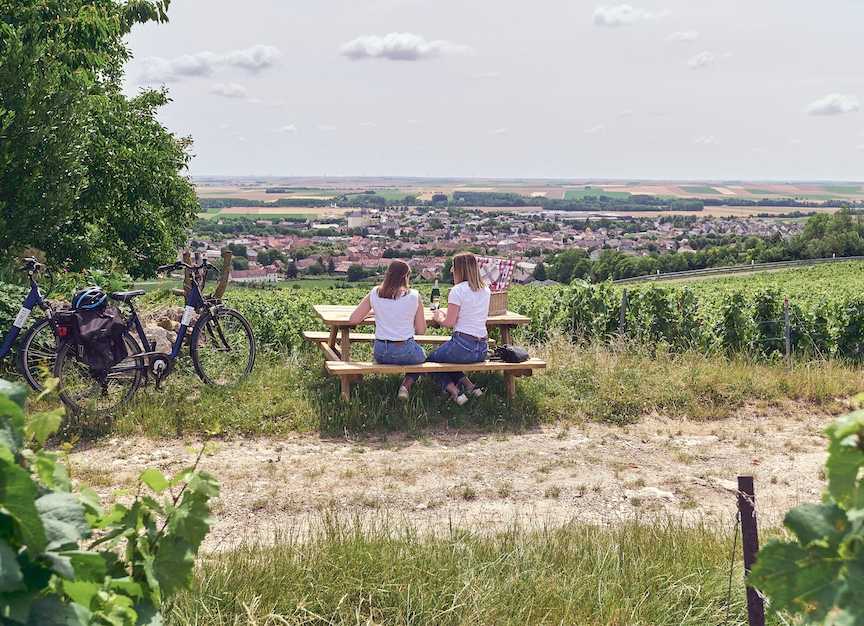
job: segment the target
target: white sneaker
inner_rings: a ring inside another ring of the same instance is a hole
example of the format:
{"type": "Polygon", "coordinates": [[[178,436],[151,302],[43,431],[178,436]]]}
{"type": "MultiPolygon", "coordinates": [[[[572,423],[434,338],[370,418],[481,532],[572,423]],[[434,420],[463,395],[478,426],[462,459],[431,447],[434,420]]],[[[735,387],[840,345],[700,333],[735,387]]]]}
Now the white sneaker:
{"type": "Polygon", "coordinates": [[[455,403],[459,406],[463,406],[468,400],[467,396],[463,393],[464,394],[460,394],[457,396],[452,398],[455,403]]]}
{"type": "Polygon", "coordinates": [[[406,401],[409,399],[409,390],[404,386],[400,386],[397,396],[399,400],[406,401]]]}
{"type": "Polygon", "coordinates": [[[480,388],[479,387],[475,387],[469,392],[473,397],[478,398],[482,397],[484,395],[484,391],[480,388]]]}

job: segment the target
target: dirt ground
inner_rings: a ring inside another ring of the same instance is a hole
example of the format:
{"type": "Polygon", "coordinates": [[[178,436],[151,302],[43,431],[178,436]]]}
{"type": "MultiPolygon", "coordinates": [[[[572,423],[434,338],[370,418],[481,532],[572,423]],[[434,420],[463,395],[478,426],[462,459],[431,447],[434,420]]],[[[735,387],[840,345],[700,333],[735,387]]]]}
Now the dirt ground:
{"type": "MultiPolygon", "coordinates": [[[[822,489],[825,442],[821,433],[831,418],[796,404],[781,410],[749,407],[730,419],[705,423],[650,417],[631,427],[590,424],[545,427],[519,434],[493,434],[441,429],[416,439],[398,435],[361,439],[329,439],[310,434],[281,439],[263,438],[210,441],[201,465],[219,478],[222,492],[214,507],[217,522],[207,541],[206,549],[219,549],[250,538],[266,541],[278,529],[302,530],[323,511],[379,513],[431,530],[445,530],[451,525],[486,530],[502,529],[513,523],[557,525],[570,520],[612,523],[642,514],[671,515],[686,519],[708,519],[725,528],[734,524],[736,474],[754,474],[761,525],[779,525],[784,511],[800,502],[818,500],[822,489]]],[[[164,441],[116,437],[71,454],[73,477],[96,488],[107,502],[117,489],[135,486],[137,474],[151,465],[171,474],[191,464],[201,447],[201,441],[164,441]]]]}

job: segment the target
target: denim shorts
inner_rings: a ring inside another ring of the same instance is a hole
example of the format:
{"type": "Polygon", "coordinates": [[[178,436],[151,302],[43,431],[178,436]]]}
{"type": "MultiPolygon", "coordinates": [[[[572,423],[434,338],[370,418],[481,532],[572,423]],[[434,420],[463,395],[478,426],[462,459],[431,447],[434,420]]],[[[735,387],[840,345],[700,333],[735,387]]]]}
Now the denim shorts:
{"type": "Polygon", "coordinates": [[[425,362],[426,356],[422,348],[412,338],[403,342],[397,343],[379,340],[375,340],[373,348],[373,354],[375,362],[382,364],[405,365],[412,365],[425,362]]]}

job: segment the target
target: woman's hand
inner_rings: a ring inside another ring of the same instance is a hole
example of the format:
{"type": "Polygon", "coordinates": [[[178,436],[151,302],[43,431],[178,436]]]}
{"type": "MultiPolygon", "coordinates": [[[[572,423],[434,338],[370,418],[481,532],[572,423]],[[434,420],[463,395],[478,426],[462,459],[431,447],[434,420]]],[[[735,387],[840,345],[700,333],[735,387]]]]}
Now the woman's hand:
{"type": "Polygon", "coordinates": [[[446,314],[441,309],[437,309],[432,312],[432,317],[434,322],[439,325],[443,323],[446,318],[446,314]]]}

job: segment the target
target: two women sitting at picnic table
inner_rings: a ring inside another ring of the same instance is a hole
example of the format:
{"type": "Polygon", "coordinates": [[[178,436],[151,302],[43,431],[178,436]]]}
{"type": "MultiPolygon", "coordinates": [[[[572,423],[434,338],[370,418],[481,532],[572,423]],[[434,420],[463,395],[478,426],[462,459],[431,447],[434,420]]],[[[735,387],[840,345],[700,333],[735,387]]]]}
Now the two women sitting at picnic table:
{"type": "MultiPolygon", "coordinates": [[[[488,349],[487,322],[491,292],[481,277],[476,257],[468,252],[453,256],[452,270],[454,286],[449,293],[446,311],[438,309],[433,312],[433,323],[455,330],[450,339],[427,356],[414,339],[414,334],[424,334],[427,328],[422,299],[417,291],[409,287],[410,267],[404,261],[396,260],[390,264],[381,285],[373,288],[352,313],[350,322],[357,326],[373,311],[375,316],[375,340],[373,350],[374,359],[378,364],[412,365],[427,362],[466,364],[486,361],[488,349]]],[[[462,372],[435,372],[432,377],[458,406],[468,402],[468,394],[479,398],[484,393],[462,372]]],[[[412,386],[421,374],[407,374],[400,385],[398,397],[407,401],[412,386]]]]}

